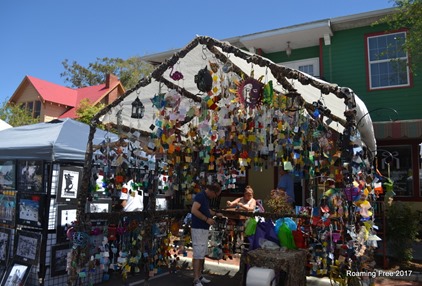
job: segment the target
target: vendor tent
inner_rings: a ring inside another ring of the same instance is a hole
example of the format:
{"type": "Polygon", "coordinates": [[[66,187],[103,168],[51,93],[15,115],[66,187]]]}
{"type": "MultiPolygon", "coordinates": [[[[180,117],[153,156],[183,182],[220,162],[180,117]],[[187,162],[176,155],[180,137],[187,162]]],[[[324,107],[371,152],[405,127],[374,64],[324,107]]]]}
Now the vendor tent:
{"type": "MultiPolygon", "coordinates": [[[[242,75],[254,77],[256,79],[262,78],[264,82],[272,81],[275,91],[284,94],[290,94],[299,95],[307,112],[311,114],[315,109],[314,103],[321,103],[330,111],[325,115],[327,125],[339,133],[343,133],[347,121],[344,112],[351,109],[356,111],[356,119],[359,123],[357,127],[360,132],[362,140],[371,151],[375,152],[376,145],[371,118],[365,105],[350,88],[341,88],[337,85],[328,83],[304,73],[277,64],[263,57],[237,48],[209,37],[198,36],[184,48],[157,67],[150,76],[140,81],[137,86],[105,108],[99,115],[104,115],[100,120],[105,123],[111,122],[150,133],[156,122],[156,113],[157,109],[151,102],[161,94],[165,94],[171,89],[177,90],[182,96],[179,113],[183,119],[189,107],[195,104],[199,106],[207,94],[199,90],[195,78],[200,70],[214,62],[218,62],[221,70],[226,70],[226,78],[242,75]],[[131,118],[132,104],[138,97],[145,107],[145,116],[140,120],[131,118]]],[[[225,86],[220,81],[219,86],[225,86]]]]}
{"type": "Polygon", "coordinates": [[[4,121],[0,119],[0,131],[6,129],[13,127],[4,121]]]}
{"type": "MultiPolygon", "coordinates": [[[[68,118],[66,119],[55,120],[48,122],[29,125],[6,129],[0,132],[0,159],[8,160],[13,159],[59,161],[84,162],[87,149],[89,126],[83,123],[68,118]]],[[[109,137],[111,142],[117,140],[118,136],[99,129],[95,133],[92,144],[98,144],[104,141],[109,137]]]]}

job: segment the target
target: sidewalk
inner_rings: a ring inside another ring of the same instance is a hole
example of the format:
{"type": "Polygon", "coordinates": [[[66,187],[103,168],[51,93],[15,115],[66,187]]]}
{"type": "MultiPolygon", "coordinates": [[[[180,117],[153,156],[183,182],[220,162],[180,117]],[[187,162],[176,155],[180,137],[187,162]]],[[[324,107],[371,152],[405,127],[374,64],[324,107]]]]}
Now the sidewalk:
{"type": "MultiPolygon", "coordinates": [[[[186,258],[184,262],[189,265],[188,267],[177,271],[174,273],[167,272],[153,277],[146,281],[141,277],[130,277],[126,284],[121,282],[121,278],[117,277],[105,283],[102,283],[98,285],[119,286],[183,286],[192,285],[193,277],[192,269],[190,269],[189,258],[186,258]]],[[[212,280],[210,286],[216,285],[221,286],[241,286],[242,275],[239,271],[238,267],[222,263],[212,262],[206,262],[206,272],[205,277],[212,280]]],[[[381,278],[377,278],[375,282],[375,286],[418,286],[422,285],[422,276],[419,274],[419,281],[411,281],[391,279],[381,278]]],[[[321,278],[308,276],[307,279],[307,286],[331,286],[330,280],[326,277],[321,278]]]]}
{"type": "MultiPolygon", "coordinates": [[[[193,272],[191,268],[191,256],[189,251],[187,257],[179,257],[178,267],[181,268],[174,273],[166,272],[152,277],[145,281],[145,277],[141,276],[129,277],[127,283],[123,283],[118,273],[113,274],[109,281],[97,284],[103,286],[134,286],[138,285],[151,286],[181,286],[192,285],[193,277],[193,272]]],[[[235,255],[232,259],[220,260],[215,260],[206,258],[205,267],[205,276],[213,282],[208,285],[229,286],[242,286],[242,273],[239,271],[240,257],[235,255]]],[[[410,276],[398,276],[402,273],[391,273],[391,276],[377,277],[375,280],[375,286],[417,286],[422,285],[422,273],[413,272],[410,276]]],[[[314,286],[332,286],[328,277],[317,277],[307,276],[307,285],[314,286]]]]}

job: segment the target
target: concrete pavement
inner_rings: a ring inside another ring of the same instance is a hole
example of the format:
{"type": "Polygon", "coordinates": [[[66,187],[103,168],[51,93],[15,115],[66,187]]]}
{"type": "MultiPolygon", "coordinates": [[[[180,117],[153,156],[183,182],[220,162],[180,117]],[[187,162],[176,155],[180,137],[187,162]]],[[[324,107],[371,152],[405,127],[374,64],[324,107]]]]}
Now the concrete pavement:
{"type": "MultiPolygon", "coordinates": [[[[154,276],[146,281],[143,276],[139,275],[134,277],[129,277],[126,283],[122,283],[120,273],[114,273],[109,281],[97,285],[104,286],[135,286],[139,285],[148,286],[181,286],[192,285],[193,277],[193,272],[191,268],[191,257],[179,257],[180,261],[177,263],[181,268],[174,273],[167,272],[154,276]]],[[[236,257],[231,260],[214,260],[206,259],[205,269],[207,278],[212,280],[210,286],[214,285],[223,286],[241,286],[242,280],[242,274],[239,270],[239,258],[236,257]]],[[[377,286],[413,286],[422,285],[422,273],[417,273],[413,272],[411,276],[401,277],[394,276],[390,277],[377,277],[375,284],[377,286]]],[[[307,285],[316,286],[331,286],[330,280],[326,277],[322,278],[307,276],[307,285]]],[[[422,248],[418,249],[422,244],[418,244],[415,253],[416,258],[420,258],[422,248]]]]}

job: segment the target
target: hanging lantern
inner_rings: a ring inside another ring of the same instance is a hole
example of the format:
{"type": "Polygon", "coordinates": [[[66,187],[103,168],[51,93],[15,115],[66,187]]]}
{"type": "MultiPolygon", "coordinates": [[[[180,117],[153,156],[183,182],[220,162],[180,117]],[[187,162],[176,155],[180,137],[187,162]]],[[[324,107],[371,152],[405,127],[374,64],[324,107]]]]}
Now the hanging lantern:
{"type": "Polygon", "coordinates": [[[302,102],[300,96],[300,94],[295,92],[290,92],[285,95],[287,97],[286,110],[294,112],[300,110],[302,102]]]}
{"type": "Polygon", "coordinates": [[[137,119],[143,118],[145,110],[145,108],[141,101],[140,101],[138,97],[132,102],[132,109],[131,118],[139,118],[137,119]]]}

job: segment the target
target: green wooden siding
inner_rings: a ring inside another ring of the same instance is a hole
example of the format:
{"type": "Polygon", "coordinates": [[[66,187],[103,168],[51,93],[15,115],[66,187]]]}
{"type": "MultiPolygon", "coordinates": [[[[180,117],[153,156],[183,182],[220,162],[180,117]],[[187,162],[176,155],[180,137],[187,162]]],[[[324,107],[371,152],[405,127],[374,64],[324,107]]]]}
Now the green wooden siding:
{"type": "MultiPolygon", "coordinates": [[[[322,77],[329,82],[335,83],[341,86],[346,86],[352,88],[355,92],[366,104],[368,110],[373,110],[377,108],[392,108],[398,111],[399,116],[398,120],[415,119],[420,118],[422,102],[422,81],[420,77],[413,75],[413,87],[389,89],[385,90],[369,91],[367,85],[367,72],[365,56],[365,35],[381,31],[383,27],[365,27],[336,32],[331,41],[331,46],[323,46],[323,73],[322,77]]],[[[371,114],[373,121],[384,121],[389,120],[389,115],[387,111],[371,114]]]]}
{"type": "MultiPolygon", "coordinates": [[[[322,71],[321,78],[329,82],[338,84],[340,86],[350,87],[366,104],[368,110],[372,110],[380,108],[392,108],[398,111],[399,115],[399,120],[414,119],[421,118],[422,94],[422,78],[416,74],[422,74],[422,71],[413,75],[413,86],[406,88],[399,88],[371,91],[368,90],[365,45],[365,35],[379,32],[385,30],[387,26],[381,25],[352,29],[336,32],[331,39],[331,45],[328,46],[322,45],[322,71]]],[[[298,49],[292,49],[291,57],[287,57],[285,51],[266,54],[262,55],[277,63],[311,58],[320,56],[320,46],[298,49]]],[[[390,120],[390,117],[395,115],[387,112],[380,112],[371,114],[373,121],[383,121],[390,120]]]]}

